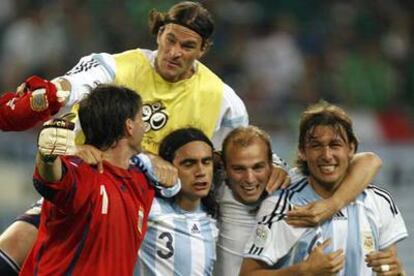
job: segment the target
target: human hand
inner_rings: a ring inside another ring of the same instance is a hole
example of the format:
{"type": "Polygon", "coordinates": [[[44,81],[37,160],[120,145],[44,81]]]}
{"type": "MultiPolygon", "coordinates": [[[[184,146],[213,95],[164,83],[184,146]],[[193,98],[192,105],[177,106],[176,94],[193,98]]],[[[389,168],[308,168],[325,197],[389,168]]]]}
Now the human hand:
{"type": "Polygon", "coordinates": [[[74,123],[69,121],[76,115],[73,113],[68,113],[59,118],[52,119],[44,123],[38,137],[38,150],[41,157],[44,162],[53,161],[59,155],[73,155],[75,152],[75,140],[74,123]]]}
{"type": "Polygon", "coordinates": [[[173,166],[170,162],[166,161],[159,156],[158,155],[150,154],[145,154],[148,156],[151,162],[152,166],[152,171],[157,181],[164,185],[163,186],[167,187],[171,187],[175,185],[177,183],[178,179],[178,172],[177,168],[173,166]]]}
{"type": "Polygon", "coordinates": [[[343,268],[345,261],[345,257],[342,249],[337,250],[333,252],[326,254],[324,253],[324,249],[330,244],[331,240],[327,239],[321,244],[315,247],[310,254],[307,260],[303,263],[304,267],[305,275],[313,275],[317,276],[324,275],[333,275],[338,272],[343,268]]]}
{"type": "Polygon", "coordinates": [[[339,204],[331,198],[327,198],[310,203],[306,205],[300,206],[295,206],[293,210],[288,211],[286,221],[290,225],[296,227],[313,227],[318,225],[330,218],[336,213],[340,210],[339,204]]]}
{"type": "Polygon", "coordinates": [[[76,147],[76,150],[75,155],[80,158],[86,163],[90,164],[91,165],[97,165],[97,168],[99,173],[103,173],[104,169],[103,168],[104,152],[91,145],[80,145],[76,147]]]}
{"type": "Polygon", "coordinates": [[[400,275],[404,275],[404,273],[401,261],[397,258],[396,250],[388,250],[386,251],[377,251],[367,254],[365,258],[368,267],[371,267],[373,271],[377,273],[378,276],[400,275]]]}
{"type": "Polygon", "coordinates": [[[279,188],[286,188],[290,183],[290,178],[287,173],[282,167],[272,163],[271,172],[268,181],[266,185],[266,191],[270,194],[279,188]]]}

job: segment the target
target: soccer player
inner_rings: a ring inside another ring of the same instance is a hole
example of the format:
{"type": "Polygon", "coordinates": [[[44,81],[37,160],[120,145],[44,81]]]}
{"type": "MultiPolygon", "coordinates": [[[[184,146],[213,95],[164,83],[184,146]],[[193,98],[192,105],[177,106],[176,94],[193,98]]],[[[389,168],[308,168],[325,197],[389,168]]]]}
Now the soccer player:
{"type": "Polygon", "coordinates": [[[341,275],[374,275],[374,272],[380,272],[384,275],[399,275],[403,272],[401,265],[397,265],[396,243],[407,236],[407,231],[401,215],[388,192],[371,184],[352,202],[336,213],[334,217],[313,228],[295,228],[288,224],[284,219],[289,209],[332,196],[344,184],[343,180],[350,167],[351,161],[358,147],[358,141],[353,131],[351,119],[341,108],[322,102],[308,108],[301,116],[298,149],[298,168],[306,177],[298,178],[286,189],[278,191],[263,202],[257,216],[257,225],[245,248],[245,257],[241,270],[241,275],[317,275],[337,273],[341,275]],[[326,253],[330,254],[329,263],[323,271],[314,271],[315,265],[321,260],[307,257],[315,246],[322,243],[326,253]],[[346,258],[340,257],[342,250],[346,258]]]}
{"type": "Polygon", "coordinates": [[[36,159],[36,168],[33,179],[34,186],[44,199],[38,236],[35,244],[21,271],[21,275],[132,275],[139,248],[145,234],[147,218],[155,192],[144,174],[135,166],[130,164],[130,157],[140,152],[144,128],[142,117],[142,104],[140,96],[135,92],[127,88],[112,86],[101,86],[94,89],[79,105],[79,116],[87,144],[95,146],[104,152],[104,172],[100,173],[95,166],[91,166],[75,156],[60,156],[48,147],[51,127],[55,133],[65,132],[65,126],[68,122],[56,120],[45,124],[38,138],[38,153],[36,159]]]}
{"type": "MultiPolygon", "coordinates": [[[[143,101],[143,115],[145,130],[143,149],[154,154],[158,152],[159,143],[165,135],[175,129],[189,126],[198,127],[217,145],[221,145],[222,139],[228,131],[235,127],[248,124],[248,118],[245,106],[236,93],[215,74],[199,61],[206,53],[211,45],[211,37],[214,30],[214,25],[211,15],[201,4],[194,2],[180,2],[171,7],[168,12],[153,11],[150,15],[150,28],[155,37],[158,46],[156,50],[136,49],[113,55],[105,53],[93,54],[82,58],[66,75],[56,78],[54,82],[57,91],[69,91],[70,95],[66,97],[63,103],[67,106],[72,106],[81,99],[100,83],[120,84],[136,91],[140,91],[143,101]]],[[[26,246],[21,250],[15,247],[10,248],[11,241],[22,240],[30,241],[30,237],[34,240],[33,230],[36,220],[16,222],[6,230],[7,235],[0,236],[0,250],[5,251],[0,256],[0,274],[2,263],[8,265],[12,259],[18,266],[23,261],[27,253],[26,246]],[[6,259],[1,256],[9,255],[6,259]]],[[[168,179],[168,175],[164,174],[158,177],[168,179]]]]}
{"type": "Polygon", "coordinates": [[[174,198],[168,199],[156,196],[148,218],[148,230],[139,253],[139,260],[136,268],[135,275],[157,275],[161,276],[174,275],[211,275],[216,257],[215,253],[217,233],[218,231],[214,217],[217,211],[217,204],[211,191],[213,175],[213,145],[209,138],[200,130],[193,128],[185,128],[174,131],[165,137],[161,144],[159,153],[161,157],[170,162],[177,168],[182,187],[181,191],[174,198]]]}
{"type": "MultiPolygon", "coordinates": [[[[230,132],[223,142],[222,158],[224,163],[226,182],[219,186],[217,196],[219,207],[218,226],[220,230],[217,248],[217,261],[215,265],[214,275],[238,275],[243,258],[244,247],[256,224],[255,217],[262,201],[267,195],[265,188],[270,176],[272,161],[288,169],[288,165],[272,152],[270,138],[266,132],[254,126],[238,127],[230,132]]],[[[381,165],[381,160],[375,155],[371,153],[360,153],[353,158],[349,174],[345,177],[344,182],[346,186],[351,179],[350,177],[356,173],[362,176],[360,180],[363,185],[367,184],[374,176],[381,165]]]]}

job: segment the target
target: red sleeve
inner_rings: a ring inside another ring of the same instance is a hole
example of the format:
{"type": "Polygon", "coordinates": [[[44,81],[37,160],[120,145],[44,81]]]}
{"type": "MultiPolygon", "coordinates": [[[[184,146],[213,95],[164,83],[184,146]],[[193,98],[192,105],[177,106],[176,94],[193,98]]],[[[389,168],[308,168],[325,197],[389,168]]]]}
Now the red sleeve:
{"type": "Polygon", "coordinates": [[[36,76],[32,76],[26,80],[26,89],[28,90],[24,95],[20,97],[16,94],[12,93],[7,93],[0,98],[0,129],[4,131],[21,131],[29,129],[38,123],[45,121],[57,112],[58,112],[61,106],[56,97],[56,87],[51,82],[42,79],[36,76]]]}
{"type": "Polygon", "coordinates": [[[48,201],[52,203],[61,211],[65,213],[76,213],[86,202],[94,186],[93,183],[94,176],[92,171],[88,165],[77,158],[71,157],[60,157],[62,161],[63,174],[61,180],[56,182],[48,182],[42,179],[36,166],[33,178],[33,184],[37,191],[48,201]]]}

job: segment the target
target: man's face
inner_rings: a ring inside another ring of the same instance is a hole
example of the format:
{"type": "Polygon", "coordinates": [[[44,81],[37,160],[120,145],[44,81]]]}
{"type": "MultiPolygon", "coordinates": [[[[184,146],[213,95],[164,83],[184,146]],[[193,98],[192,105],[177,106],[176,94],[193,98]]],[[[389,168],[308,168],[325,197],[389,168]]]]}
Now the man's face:
{"type": "Polygon", "coordinates": [[[226,161],[225,163],[228,182],[236,199],[245,204],[252,204],[257,202],[262,194],[265,188],[271,172],[271,164],[268,159],[268,148],[263,140],[256,138],[251,145],[245,146],[230,144],[226,150],[226,161]]]}
{"type": "Polygon", "coordinates": [[[178,175],[181,181],[182,187],[180,193],[192,200],[200,199],[207,196],[211,188],[213,173],[212,148],[204,142],[200,141],[193,141],[181,147],[176,151],[174,161],[173,159],[173,164],[178,170],[178,175]]]}
{"type": "Polygon", "coordinates": [[[170,23],[164,26],[159,32],[157,36],[158,51],[156,59],[156,70],[166,81],[175,82],[188,78],[192,75],[193,66],[195,59],[199,59],[203,55],[204,51],[202,48],[202,38],[199,34],[188,28],[177,24],[170,23]]]}
{"type": "Polygon", "coordinates": [[[354,152],[354,145],[349,143],[346,138],[343,138],[340,134],[333,126],[317,126],[309,133],[303,150],[301,150],[301,156],[302,160],[306,161],[309,170],[311,183],[315,190],[323,196],[324,195],[329,196],[338,186],[347,172],[352,157],[354,152]]]}

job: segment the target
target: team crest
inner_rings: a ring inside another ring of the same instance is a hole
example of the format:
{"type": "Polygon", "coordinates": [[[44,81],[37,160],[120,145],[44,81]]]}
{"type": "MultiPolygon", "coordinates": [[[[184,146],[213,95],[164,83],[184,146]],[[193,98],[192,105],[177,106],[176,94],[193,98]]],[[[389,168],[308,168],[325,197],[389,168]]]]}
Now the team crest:
{"type": "Polygon", "coordinates": [[[30,98],[30,105],[32,110],[36,112],[40,112],[46,110],[48,107],[48,102],[45,89],[38,89],[34,91],[33,91],[30,98]]]}
{"type": "Polygon", "coordinates": [[[254,244],[258,247],[264,247],[270,235],[270,229],[265,225],[260,225],[256,228],[255,235],[255,239],[254,244]]]}
{"type": "Polygon", "coordinates": [[[168,116],[166,111],[165,108],[161,102],[157,102],[149,104],[144,104],[143,107],[143,116],[144,126],[145,132],[153,131],[157,131],[161,129],[167,124],[168,120],[168,116]]]}
{"type": "Polygon", "coordinates": [[[374,251],[375,251],[375,242],[373,237],[371,231],[363,231],[362,234],[362,242],[363,252],[366,254],[368,254],[374,251]]]}

